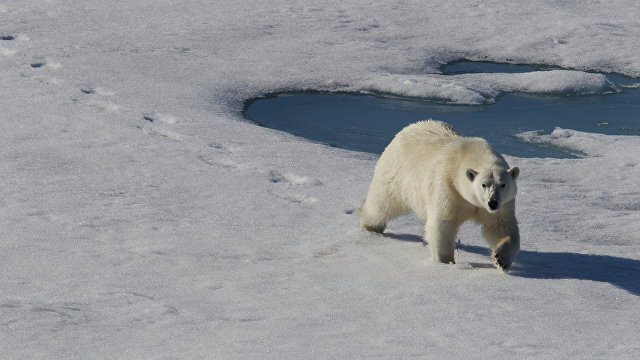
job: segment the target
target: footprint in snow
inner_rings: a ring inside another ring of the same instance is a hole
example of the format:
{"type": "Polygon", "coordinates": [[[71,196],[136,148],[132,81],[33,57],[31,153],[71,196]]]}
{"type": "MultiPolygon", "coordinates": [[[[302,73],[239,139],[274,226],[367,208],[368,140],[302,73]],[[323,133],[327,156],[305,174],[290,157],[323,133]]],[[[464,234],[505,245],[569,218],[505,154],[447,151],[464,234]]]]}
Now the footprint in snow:
{"type": "Polygon", "coordinates": [[[141,128],[146,134],[157,136],[176,141],[180,141],[184,139],[184,135],[180,133],[173,131],[161,128],[150,126],[142,126],[137,128],[141,128]]]}
{"type": "Polygon", "coordinates": [[[235,169],[239,168],[239,164],[231,160],[220,158],[219,156],[205,155],[199,155],[198,158],[199,160],[208,165],[215,166],[217,166],[225,168],[235,169]]]}
{"type": "Polygon", "coordinates": [[[279,183],[297,185],[295,186],[306,185],[310,185],[319,186],[323,184],[320,181],[311,179],[309,177],[297,175],[289,173],[283,174],[275,170],[271,170],[268,175],[269,180],[273,183],[279,183]]]}
{"type": "Polygon", "coordinates": [[[212,141],[206,144],[212,150],[205,153],[198,155],[198,159],[206,164],[225,168],[249,170],[257,170],[257,169],[248,165],[236,162],[228,158],[232,154],[242,150],[244,143],[235,141],[226,141],[224,142],[212,141]]]}
{"type": "Polygon", "coordinates": [[[31,39],[26,35],[22,34],[21,34],[1,34],[0,37],[0,42],[9,42],[18,41],[16,42],[27,41],[31,39]]]}
{"type": "Polygon", "coordinates": [[[269,193],[274,196],[280,199],[288,201],[295,204],[313,204],[318,202],[319,200],[312,196],[303,194],[299,194],[287,191],[271,190],[270,189],[269,193]]]}
{"type": "MultiPolygon", "coordinates": [[[[179,141],[184,139],[185,135],[174,131],[170,130],[170,126],[175,124],[179,121],[173,116],[168,114],[152,112],[154,113],[145,113],[142,115],[142,119],[145,123],[144,125],[134,126],[137,128],[142,129],[145,133],[179,141]]],[[[206,162],[207,161],[201,158],[202,161],[206,162]]]]}
{"type": "Polygon", "coordinates": [[[98,109],[102,111],[113,112],[119,112],[122,107],[106,98],[113,96],[115,93],[100,87],[85,86],[80,88],[80,91],[86,96],[81,99],[77,98],[74,101],[83,103],[87,105],[98,109]]]}
{"type": "Polygon", "coordinates": [[[166,114],[154,113],[147,113],[143,115],[143,119],[148,122],[153,123],[158,123],[158,122],[172,125],[176,123],[177,121],[175,117],[171,115],[166,114]]]}
{"type": "Polygon", "coordinates": [[[80,91],[85,94],[89,95],[108,96],[113,96],[114,92],[105,89],[101,87],[84,86],[80,88],[80,91]]]}
{"type": "Polygon", "coordinates": [[[275,188],[269,191],[269,193],[281,199],[298,204],[312,204],[318,202],[319,200],[311,195],[299,193],[295,188],[309,186],[319,186],[323,184],[318,180],[315,180],[308,177],[289,173],[281,173],[275,170],[271,170],[268,174],[269,181],[274,184],[275,188]]]}
{"type": "MultiPolygon", "coordinates": [[[[16,51],[12,49],[0,46],[0,55],[4,56],[8,56],[12,55],[16,53],[16,51]]],[[[4,36],[0,36],[0,42],[5,42],[15,40],[15,37],[11,35],[2,35],[4,36]]]]}
{"type": "Polygon", "coordinates": [[[40,59],[33,61],[29,66],[33,69],[41,69],[56,70],[61,69],[62,65],[54,60],[48,59],[40,59]]]}
{"type": "Polygon", "coordinates": [[[232,153],[237,152],[243,149],[242,145],[244,144],[240,142],[224,142],[226,143],[213,141],[207,144],[210,148],[215,150],[218,152],[229,154],[232,153]]]}
{"type": "MultiPolygon", "coordinates": [[[[30,78],[44,84],[49,85],[57,85],[65,82],[64,81],[51,75],[52,71],[55,71],[63,67],[61,64],[53,60],[49,59],[39,59],[30,63],[29,66],[32,69],[30,73],[23,73],[24,77],[30,78]]],[[[8,53],[11,54],[12,50],[8,53]]]]}

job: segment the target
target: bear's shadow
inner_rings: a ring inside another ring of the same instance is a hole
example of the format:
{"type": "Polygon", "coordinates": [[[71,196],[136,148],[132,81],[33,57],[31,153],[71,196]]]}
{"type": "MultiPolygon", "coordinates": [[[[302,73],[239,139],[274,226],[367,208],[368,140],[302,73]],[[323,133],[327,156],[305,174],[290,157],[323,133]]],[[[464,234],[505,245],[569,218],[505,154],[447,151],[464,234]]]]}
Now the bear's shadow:
{"type": "MultiPolygon", "coordinates": [[[[640,296],[640,260],[604,255],[581,254],[566,252],[546,252],[522,250],[518,255],[513,267],[509,272],[509,275],[535,279],[570,279],[585,280],[609,283],[634,295],[640,296]]],[[[463,244],[458,244],[458,250],[490,257],[490,250],[486,247],[463,244]]],[[[420,236],[406,234],[388,234],[384,235],[395,240],[414,242],[423,242],[420,236]]]]}

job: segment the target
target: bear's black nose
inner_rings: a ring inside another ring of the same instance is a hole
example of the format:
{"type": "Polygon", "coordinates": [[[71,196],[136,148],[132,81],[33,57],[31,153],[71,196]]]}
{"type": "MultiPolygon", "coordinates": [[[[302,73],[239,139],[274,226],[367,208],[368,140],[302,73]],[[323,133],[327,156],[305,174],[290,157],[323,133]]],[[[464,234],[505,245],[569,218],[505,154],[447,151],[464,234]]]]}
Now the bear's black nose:
{"type": "Polygon", "coordinates": [[[499,202],[497,200],[493,199],[491,199],[488,203],[489,208],[492,210],[496,210],[499,206],[499,202]]]}

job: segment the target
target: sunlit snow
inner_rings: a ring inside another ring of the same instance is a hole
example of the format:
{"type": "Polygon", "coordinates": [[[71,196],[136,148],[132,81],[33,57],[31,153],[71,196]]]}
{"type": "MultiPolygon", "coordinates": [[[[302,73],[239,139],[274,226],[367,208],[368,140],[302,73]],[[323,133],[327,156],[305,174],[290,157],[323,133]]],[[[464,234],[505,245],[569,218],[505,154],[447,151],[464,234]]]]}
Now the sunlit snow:
{"type": "Polygon", "coordinates": [[[634,136],[609,136],[559,129],[550,134],[525,133],[526,140],[573,148],[587,155],[582,159],[507,158],[521,169],[517,202],[523,251],[508,275],[494,269],[478,230],[470,224],[461,231],[456,265],[434,265],[421,241],[421,225],[410,215],[393,222],[384,237],[358,231],[356,209],[364,198],[376,159],[374,155],[332,148],[249,123],[240,115],[244,101],[257,96],[286,91],[375,91],[464,102],[491,102],[504,90],[598,93],[617,90],[592,71],[640,76],[640,5],[626,1],[589,2],[425,1],[188,1],[7,0],[0,3],[0,143],[2,148],[0,211],[0,351],[4,359],[408,359],[532,359],[637,358],[640,297],[640,141],[634,136]],[[462,74],[450,79],[438,73],[443,63],[464,59],[560,66],[574,71],[530,75],[462,74]]]}

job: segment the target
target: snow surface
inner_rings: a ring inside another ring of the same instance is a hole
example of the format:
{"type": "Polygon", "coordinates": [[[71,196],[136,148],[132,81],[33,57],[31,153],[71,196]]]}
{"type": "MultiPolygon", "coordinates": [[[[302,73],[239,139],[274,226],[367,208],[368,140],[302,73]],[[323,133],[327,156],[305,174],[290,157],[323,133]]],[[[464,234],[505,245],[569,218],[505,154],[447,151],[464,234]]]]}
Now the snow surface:
{"type": "Polygon", "coordinates": [[[579,71],[553,70],[514,74],[468,74],[451,76],[433,75],[400,75],[396,74],[384,76],[368,81],[361,85],[347,88],[352,91],[370,91],[391,93],[404,96],[432,99],[454,103],[472,105],[487,104],[494,103],[499,95],[510,92],[551,95],[581,95],[615,93],[621,87],[611,82],[603,74],[593,74],[579,71]]]}
{"type": "Polygon", "coordinates": [[[640,5],[629,1],[379,1],[374,5],[369,1],[148,1],[49,0],[0,2],[1,145],[0,350],[4,359],[323,359],[335,358],[636,359],[639,353],[640,298],[640,142],[637,137],[593,135],[560,128],[551,134],[522,134],[526,140],[576,149],[586,155],[581,159],[507,159],[521,168],[517,209],[524,247],[509,275],[494,270],[476,226],[463,228],[456,265],[435,265],[428,260],[429,249],[420,245],[421,225],[410,215],[393,222],[384,237],[358,231],[355,210],[365,195],[376,157],[312,143],[243,121],[240,112],[246,99],[285,90],[376,91],[473,103],[492,102],[501,92],[597,93],[621,90],[586,70],[640,76],[640,5]],[[439,75],[441,64],[458,59],[557,65],[577,71],[527,75],[439,75]]]}

